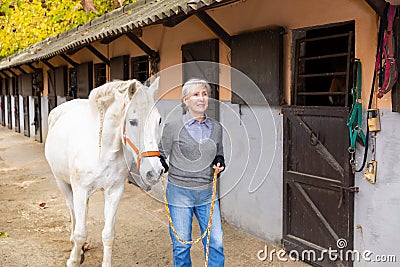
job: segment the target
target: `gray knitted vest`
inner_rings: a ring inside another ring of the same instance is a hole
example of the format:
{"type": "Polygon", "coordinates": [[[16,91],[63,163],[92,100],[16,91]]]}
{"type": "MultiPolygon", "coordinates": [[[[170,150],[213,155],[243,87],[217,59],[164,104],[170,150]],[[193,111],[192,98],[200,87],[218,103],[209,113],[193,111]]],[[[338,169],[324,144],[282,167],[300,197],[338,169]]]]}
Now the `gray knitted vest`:
{"type": "Polygon", "coordinates": [[[216,155],[220,155],[223,156],[222,133],[222,126],[216,121],[212,119],[212,128],[210,138],[200,143],[195,140],[190,134],[185,127],[182,118],[176,120],[165,124],[160,146],[160,150],[165,156],[169,156],[169,172],[168,177],[169,181],[179,186],[200,189],[208,185],[210,186],[212,181],[214,171],[212,167],[212,163],[216,155]]]}

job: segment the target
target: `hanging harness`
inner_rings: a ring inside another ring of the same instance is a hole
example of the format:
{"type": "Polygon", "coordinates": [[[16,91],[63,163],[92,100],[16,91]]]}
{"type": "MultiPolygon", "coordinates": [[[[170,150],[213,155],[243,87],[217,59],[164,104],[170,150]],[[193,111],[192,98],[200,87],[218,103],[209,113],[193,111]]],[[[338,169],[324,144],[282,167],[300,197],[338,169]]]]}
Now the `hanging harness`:
{"type": "MultiPolygon", "coordinates": [[[[392,32],[393,21],[395,17],[396,7],[392,6],[388,3],[386,3],[384,14],[380,21],[380,25],[378,35],[378,41],[376,53],[376,60],[370,92],[369,96],[368,109],[371,109],[377,75],[379,76],[379,80],[378,87],[380,88],[377,95],[378,98],[383,96],[384,93],[389,91],[395,82],[396,82],[397,76],[396,62],[393,56],[391,58],[387,55],[393,55],[393,46],[394,48],[392,32]],[[390,78],[390,73],[394,72],[391,70],[396,70],[396,77],[390,78]],[[387,86],[383,87],[385,75],[387,78],[387,86]],[[384,69],[382,65],[384,60],[386,64],[384,69]],[[393,62],[392,66],[388,63],[393,62]],[[383,41],[386,39],[386,42],[383,41]],[[388,53],[385,51],[389,51],[388,53]]],[[[367,157],[369,145],[369,136],[370,130],[367,123],[366,138],[363,159],[362,163],[359,169],[355,169],[354,152],[351,157],[350,162],[354,172],[358,172],[362,171],[365,165],[367,157]]],[[[369,117],[369,113],[367,113],[367,120],[369,117]]]]}
{"type": "Polygon", "coordinates": [[[347,125],[349,128],[350,146],[348,150],[351,155],[350,163],[352,167],[353,171],[355,171],[355,162],[354,158],[357,136],[361,139],[362,144],[365,145],[366,143],[366,137],[362,129],[362,102],[361,89],[362,81],[361,83],[362,73],[361,62],[357,59],[355,59],[354,66],[354,73],[356,73],[356,79],[353,83],[353,86],[351,91],[352,95],[353,101],[352,107],[347,120],[347,125]]]}
{"type": "Polygon", "coordinates": [[[379,74],[379,90],[377,96],[379,98],[381,98],[388,92],[392,89],[398,78],[397,65],[394,56],[395,39],[393,37],[393,23],[396,16],[397,10],[396,6],[390,5],[385,10],[385,15],[382,19],[385,28],[383,40],[380,46],[378,46],[379,51],[376,60],[375,69],[379,74]]]}

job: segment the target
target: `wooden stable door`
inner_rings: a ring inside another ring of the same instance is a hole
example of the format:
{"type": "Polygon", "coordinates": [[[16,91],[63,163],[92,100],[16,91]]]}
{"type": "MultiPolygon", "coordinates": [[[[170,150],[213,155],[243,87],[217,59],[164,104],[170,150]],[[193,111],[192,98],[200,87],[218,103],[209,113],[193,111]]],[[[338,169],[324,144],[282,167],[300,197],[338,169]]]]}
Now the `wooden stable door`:
{"type": "Polygon", "coordinates": [[[17,77],[18,78],[13,78],[12,80],[14,103],[14,111],[13,109],[14,115],[14,130],[17,132],[21,132],[20,127],[20,108],[19,97],[20,91],[19,82],[19,78],[17,77]]]}
{"type": "Polygon", "coordinates": [[[294,250],[301,256],[303,261],[309,262],[315,266],[352,266],[352,262],[345,259],[330,260],[327,254],[323,255],[323,250],[327,249],[346,251],[353,248],[354,179],[349,162],[349,155],[348,151],[349,143],[346,122],[349,108],[339,107],[289,107],[283,109],[284,119],[284,165],[283,169],[284,199],[283,214],[284,218],[283,235],[283,245],[288,252],[294,250]]]}

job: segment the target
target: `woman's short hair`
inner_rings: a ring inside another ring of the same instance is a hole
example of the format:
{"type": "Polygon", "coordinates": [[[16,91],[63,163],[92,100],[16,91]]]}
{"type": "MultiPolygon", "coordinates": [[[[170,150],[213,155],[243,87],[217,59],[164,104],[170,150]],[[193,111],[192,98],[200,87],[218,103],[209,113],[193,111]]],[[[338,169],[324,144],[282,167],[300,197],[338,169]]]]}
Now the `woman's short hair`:
{"type": "Polygon", "coordinates": [[[199,86],[202,86],[206,88],[209,94],[210,94],[211,90],[211,88],[209,84],[206,80],[197,78],[191,78],[183,85],[182,90],[182,100],[190,94],[193,90],[199,86]]]}

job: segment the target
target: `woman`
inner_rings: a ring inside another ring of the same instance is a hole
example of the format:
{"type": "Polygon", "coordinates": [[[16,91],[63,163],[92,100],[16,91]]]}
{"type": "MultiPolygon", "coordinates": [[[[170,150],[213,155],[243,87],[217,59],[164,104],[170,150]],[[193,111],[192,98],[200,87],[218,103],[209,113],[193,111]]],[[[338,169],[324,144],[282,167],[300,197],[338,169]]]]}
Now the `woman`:
{"type": "MultiPolygon", "coordinates": [[[[205,80],[191,79],[185,83],[182,89],[182,102],[187,111],[183,116],[174,121],[165,124],[160,146],[161,160],[167,172],[168,168],[164,158],[169,157],[169,169],[167,191],[167,196],[172,221],[178,234],[186,241],[192,240],[192,222],[194,213],[199,223],[201,233],[206,232],[211,206],[213,170],[223,171],[225,167],[223,154],[222,135],[222,126],[216,121],[208,117],[205,112],[207,110],[210,90],[210,86],[205,80]]],[[[209,266],[224,266],[224,251],[223,247],[221,218],[218,198],[216,198],[214,209],[210,241],[209,260],[209,266]]],[[[174,234],[170,226],[170,232],[173,248],[173,259],[175,267],[186,266],[192,266],[190,255],[191,246],[180,242],[174,234]]],[[[206,251],[207,235],[203,240],[204,252],[206,251]]]]}

